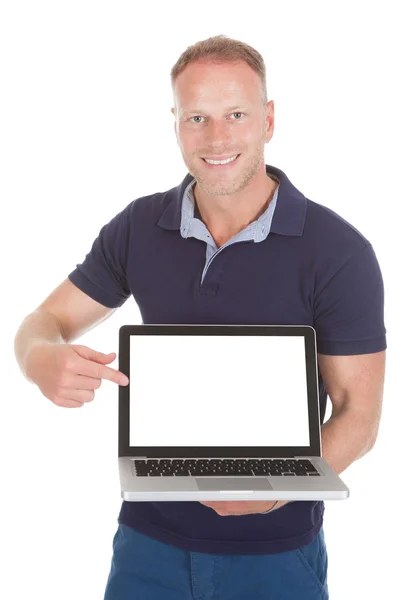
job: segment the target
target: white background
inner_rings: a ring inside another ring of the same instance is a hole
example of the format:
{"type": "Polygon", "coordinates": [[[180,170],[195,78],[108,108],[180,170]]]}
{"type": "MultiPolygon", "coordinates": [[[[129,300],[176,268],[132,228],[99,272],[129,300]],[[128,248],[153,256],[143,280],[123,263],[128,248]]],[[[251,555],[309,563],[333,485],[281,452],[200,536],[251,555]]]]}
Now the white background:
{"type": "MultiPolygon", "coordinates": [[[[204,3],[90,2],[3,2],[0,14],[1,98],[0,112],[2,304],[2,386],[1,445],[2,467],[1,524],[3,557],[0,595],[10,600],[32,597],[89,600],[103,598],[121,503],[117,462],[117,385],[105,380],[94,401],[78,411],[57,407],[22,376],[14,356],[13,339],[20,324],[84,258],[101,227],[135,198],[168,189],[180,183],[187,171],[174,137],[169,71],[181,53],[194,42],[221,33],[251,43],[263,56],[267,67],[269,98],[275,101],[276,120],[273,140],[266,147],[266,162],[282,169],[301,193],[339,213],[366,236],[376,251],[385,283],[385,313],[388,349],[383,415],[375,448],[341,475],[352,491],[347,501],[327,502],[324,527],[329,558],[328,583],[333,600],[404,597],[411,587],[412,495],[407,491],[412,470],[413,333],[412,166],[413,153],[412,27],[410,2],[304,2],[204,3]]],[[[119,326],[142,322],[132,298],[107,321],[74,342],[108,353],[117,350],[119,326]]]]}

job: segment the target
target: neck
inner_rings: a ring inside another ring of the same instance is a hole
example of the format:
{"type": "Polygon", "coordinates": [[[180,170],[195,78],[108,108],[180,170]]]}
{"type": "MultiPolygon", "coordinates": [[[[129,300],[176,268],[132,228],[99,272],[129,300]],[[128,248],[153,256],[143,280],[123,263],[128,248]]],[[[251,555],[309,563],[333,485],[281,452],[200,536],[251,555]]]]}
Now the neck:
{"type": "Polygon", "coordinates": [[[279,182],[271,178],[266,173],[261,181],[249,182],[248,186],[236,194],[225,196],[214,196],[206,194],[196,182],[193,188],[194,197],[203,221],[209,230],[217,245],[221,245],[242,230],[249,224],[257,219],[266,210],[272,199],[279,182]]]}

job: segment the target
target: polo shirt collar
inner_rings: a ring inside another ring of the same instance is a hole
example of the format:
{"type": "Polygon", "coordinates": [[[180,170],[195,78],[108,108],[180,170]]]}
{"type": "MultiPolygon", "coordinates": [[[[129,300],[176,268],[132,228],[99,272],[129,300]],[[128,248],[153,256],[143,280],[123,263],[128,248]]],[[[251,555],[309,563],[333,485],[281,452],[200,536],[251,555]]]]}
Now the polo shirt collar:
{"type": "MultiPolygon", "coordinates": [[[[271,165],[266,165],[266,172],[270,175],[275,176],[279,181],[278,194],[277,201],[270,228],[270,232],[282,235],[295,236],[301,236],[303,232],[306,214],[307,203],[305,197],[289,180],[285,173],[281,170],[271,165]]],[[[158,226],[168,230],[180,230],[181,222],[181,210],[184,193],[188,185],[195,178],[188,172],[179,186],[174,187],[166,193],[168,204],[158,221],[158,226]]]]}

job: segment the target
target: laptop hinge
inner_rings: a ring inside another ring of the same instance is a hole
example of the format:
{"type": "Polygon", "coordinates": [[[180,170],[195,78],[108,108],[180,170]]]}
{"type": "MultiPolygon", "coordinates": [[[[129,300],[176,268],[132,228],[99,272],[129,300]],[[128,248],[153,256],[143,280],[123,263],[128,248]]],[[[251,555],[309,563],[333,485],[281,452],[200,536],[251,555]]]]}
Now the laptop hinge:
{"type": "MultiPolygon", "coordinates": [[[[301,457],[303,456],[290,455],[289,456],[285,456],[282,458],[288,458],[297,459],[308,458],[307,456],[301,457]]],[[[133,458],[141,458],[146,459],[149,457],[147,456],[140,456],[142,455],[135,456],[135,454],[133,458]]],[[[201,458],[198,460],[202,460],[202,458],[201,458]]]]}

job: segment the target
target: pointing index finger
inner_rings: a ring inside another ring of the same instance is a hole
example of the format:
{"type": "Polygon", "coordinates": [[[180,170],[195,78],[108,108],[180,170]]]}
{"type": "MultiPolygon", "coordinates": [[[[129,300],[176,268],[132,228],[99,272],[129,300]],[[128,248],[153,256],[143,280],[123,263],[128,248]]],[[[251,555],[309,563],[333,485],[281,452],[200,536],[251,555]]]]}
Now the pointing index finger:
{"type": "Polygon", "coordinates": [[[127,376],[118,370],[113,369],[109,367],[100,364],[98,368],[99,372],[99,376],[103,379],[109,380],[120,385],[124,386],[129,384],[129,380],[127,376]]]}
{"type": "Polygon", "coordinates": [[[119,385],[123,385],[124,386],[129,384],[129,380],[128,377],[118,370],[114,369],[91,360],[83,360],[81,365],[80,374],[111,381],[119,385]]]}

